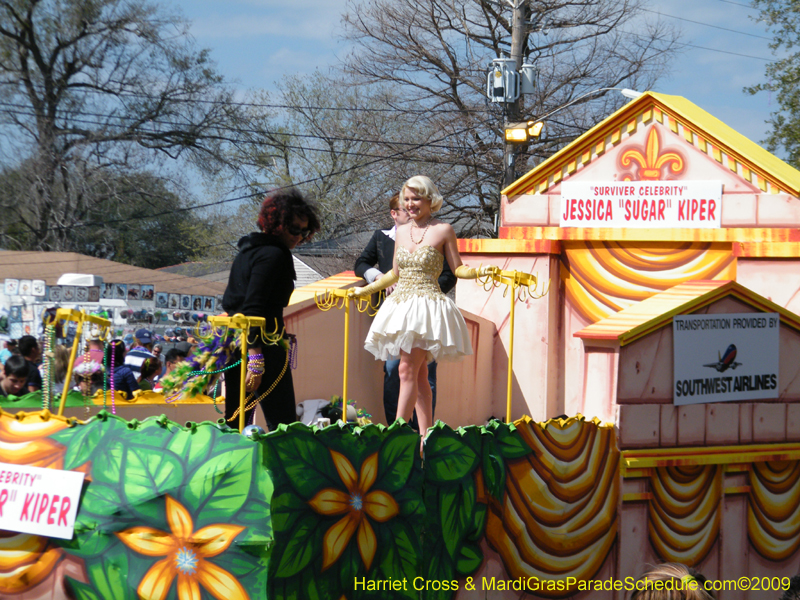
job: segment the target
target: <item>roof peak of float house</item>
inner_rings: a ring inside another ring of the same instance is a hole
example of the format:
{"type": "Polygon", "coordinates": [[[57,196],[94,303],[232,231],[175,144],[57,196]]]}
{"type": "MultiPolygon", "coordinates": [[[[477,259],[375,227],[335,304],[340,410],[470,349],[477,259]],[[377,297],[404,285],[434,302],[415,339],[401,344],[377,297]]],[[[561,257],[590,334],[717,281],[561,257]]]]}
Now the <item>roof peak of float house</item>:
{"type": "Polygon", "coordinates": [[[624,346],[660,328],[670,324],[676,315],[689,314],[720,300],[725,297],[732,296],[760,311],[778,313],[782,323],[800,332],[800,316],[776,304],[770,300],[737,282],[730,280],[695,280],[681,283],[630,306],[574,333],[573,337],[589,340],[615,341],[624,346]]]}
{"type": "Polygon", "coordinates": [[[744,174],[765,191],[788,193],[800,197],[800,172],[793,167],[684,97],[648,91],[630,101],[500,192],[508,197],[541,191],[576,172],[579,164],[585,164],[603,154],[607,146],[614,146],[636,132],[639,117],[642,123],[654,121],[661,122],[677,134],[682,130],[684,141],[705,151],[709,147],[710,153],[721,163],[723,154],[727,155],[729,163],[735,166],[740,163],[744,174]]]}

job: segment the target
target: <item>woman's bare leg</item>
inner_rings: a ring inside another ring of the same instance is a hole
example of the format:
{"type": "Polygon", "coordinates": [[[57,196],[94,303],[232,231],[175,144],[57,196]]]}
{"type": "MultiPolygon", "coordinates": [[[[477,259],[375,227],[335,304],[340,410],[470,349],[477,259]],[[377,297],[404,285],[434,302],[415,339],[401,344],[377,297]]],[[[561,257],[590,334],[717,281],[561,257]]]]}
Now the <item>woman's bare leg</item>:
{"type": "Polygon", "coordinates": [[[432,402],[432,391],[428,380],[427,353],[423,351],[422,365],[418,373],[416,411],[420,434],[424,437],[427,432],[428,428],[432,426],[433,413],[432,402]]]}
{"type": "Polygon", "coordinates": [[[400,382],[398,401],[397,418],[403,418],[407,423],[411,419],[419,394],[419,373],[422,366],[427,366],[425,362],[426,354],[425,350],[419,348],[415,348],[409,353],[401,351],[398,371],[400,382]]]}

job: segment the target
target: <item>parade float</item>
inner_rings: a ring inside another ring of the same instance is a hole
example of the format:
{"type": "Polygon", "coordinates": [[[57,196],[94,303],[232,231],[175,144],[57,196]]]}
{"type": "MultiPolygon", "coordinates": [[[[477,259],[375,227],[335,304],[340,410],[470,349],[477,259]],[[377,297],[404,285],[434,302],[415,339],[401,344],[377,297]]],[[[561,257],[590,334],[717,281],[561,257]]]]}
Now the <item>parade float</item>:
{"type": "MultiPolygon", "coordinates": [[[[505,272],[536,274],[549,293],[521,295],[515,281],[459,284],[456,299],[471,329],[474,357],[439,369],[439,424],[429,432],[420,458],[418,438],[407,426],[339,422],[323,428],[299,423],[263,434],[217,421],[213,398],[182,406],[189,419],[149,416],[133,398],[85,417],[84,407],[23,410],[5,403],[0,418],[0,595],[12,598],[348,598],[628,598],[627,580],[639,577],[648,564],[674,560],[694,567],[719,586],[718,599],[778,597],[800,569],[800,243],[800,173],[685,99],[648,92],[625,106],[503,191],[500,239],[458,241],[466,264],[498,264],[505,272]],[[61,492],[36,467],[81,479],[65,510],[61,492]],[[30,526],[63,528],[59,535],[30,526]]],[[[301,341],[295,379],[298,398],[330,398],[348,377],[344,396],[380,416],[380,365],[359,348],[369,323],[368,313],[335,311],[326,290],[345,290],[358,280],[347,273],[296,291],[284,320],[301,341]]],[[[178,410],[160,400],[147,410],[178,410]]]]}

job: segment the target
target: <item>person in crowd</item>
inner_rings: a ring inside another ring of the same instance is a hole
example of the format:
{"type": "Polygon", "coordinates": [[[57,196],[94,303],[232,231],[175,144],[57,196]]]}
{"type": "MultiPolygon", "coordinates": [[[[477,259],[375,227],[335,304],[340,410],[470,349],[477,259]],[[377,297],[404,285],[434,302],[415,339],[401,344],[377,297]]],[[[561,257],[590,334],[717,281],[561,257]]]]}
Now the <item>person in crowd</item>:
{"type": "Polygon", "coordinates": [[[147,358],[156,358],[152,351],[153,345],[153,339],[152,332],[146,329],[140,329],[135,332],[133,344],[125,357],[125,363],[133,372],[136,378],[140,377],[142,365],[147,358]]]}
{"type": "Polygon", "coordinates": [[[155,357],[161,359],[161,355],[163,350],[162,344],[157,343],[153,345],[153,347],[152,352],[155,357]]]}
{"type": "Polygon", "coordinates": [[[11,356],[19,353],[17,347],[17,341],[9,339],[4,342],[3,347],[0,351],[0,365],[4,365],[6,360],[11,356]]]}
{"type": "Polygon", "coordinates": [[[194,348],[193,344],[187,341],[180,341],[175,344],[175,348],[184,354],[184,358],[188,357],[192,352],[194,348]]]}
{"type": "MultiPolygon", "coordinates": [[[[101,338],[101,330],[97,327],[93,326],[86,336],[86,341],[88,348],[89,360],[98,364],[102,365],[103,361],[105,346],[104,342],[101,338]]],[[[76,368],[86,360],[86,350],[76,357],[74,368],[76,368]]]]}
{"type": "MultiPolygon", "coordinates": [[[[70,356],[70,352],[64,345],[56,344],[53,349],[53,384],[52,391],[54,395],[59,395],[63,392],[70,356]]],[[[90,361],[101,365],[102,357],[102,353],[100,356],[100,364],[95,361],[90,361]]],[[[79,365],[76,358],[76,369],[79,365]]]]}
{"type": "MultiPolygon", "coordinates": [[[[408,223],[409,219],[408,211],[401,205],[399,195],[395,194],[389,201],[389,212],[394,224],[392,228],[385,230],[376,230],[355,263],[354,270],[356,275],[364,278],[368,283],[372,283],[392,269],[397,228],[408,223]]],[[[400,385],[399,372],[400,356],[390,356],[384,363],[384,377],[383,402],[386,421],[389,425],[396,420],[400,385]]],[[[437,280],[442,293],[447,294],[455,285],[456,279],[445,258],[442,271],[437,280]]],[[[432,404],[432,419],[435,412],[436,402],[436,361],[427,364],[428,374],[428,381],[431,388],[432,404]]],[[[416,411],[412,415],[411,426],[418,430],[416,411]]],[[[391,285],[385,291],[387,296],[393,291],[395,286],[391,285]]]]}
{"type": "Polygon", "coordinates": [[[159,359],[155,357],[151,357],[144,360],[141,366],[140,374],[137,380],[140,390],[154,390],[154,381],[161,372],[162,365],[159,359]]]}
{"type": "Polygon", "coordinates": [[[410,222],[397,228],[393,268],[378,280],[367,286],[353,289],[356,297],[369,295],[397,283],[397,287],[382,305],[374,319],[364,345],[377,359],[386,360],[393,355],[400,355],[399,375],[400,381],[397,416],[408,421],[416,407],[420,433],[424,436],[432,423],[432,391],[428,379],[427,364],[434,360],[456,360],[473,353],[465,321],[455,303],[441,292],[437,279],[441,273],[445,257],[457,277],[473,279],[496,272],[498,267],[469,268],[462,264],[453,227],[433,217],[433,213],[441,208],[443,199],[434,183],[426,176],[414,176],[404,183],[399,194],[409,212],[410,222]]]}
{"type": "MultiPolygon", "coordinates": [[[[223,308],[229,315],[242,314],[246,316],[266,318],[266,331],[285,332],[283,309],[288,305],[296,277],[291,250],[321,228],[315,208],[294,188],[271,193],[263,201],[257,221],[260,231],[244,236],[238,243],[239,252],[233,262],[226,291],[223,298],[223,308]]],[[[283,345],[272,345],[263,343],[259,330],[253,330],[248,341],[246,388],[261,405],[269,429],[274,430],[280,423],[290,423],[296,421],[296,406],[291,370],[288,366],[288,348],[283,345]]],[[[225,372],[226,400],[226,419],[231,419],[240,406],[240,370],[236,368],[225,372]]],[[[253,422],[255,407],[246,416],[247,422],[253,422]]],[[[240,356],[235,354],[230,361],[239,360],[240,356]]]]}
{"type": "Polygon", "coordinates": [[[176,347],[174,347],[166,352],[164,359],[164,367],[162,371],[162,376],[155,382],[153,390],[158,391],[162,390],[161,381],[163,377],[173,372],[177,366],[187,358],[187,353],[176,347]]]}
{"type": "Polygon", "coordinates": [[[74,367],[73,374],[74,383],[84,396],[93,396],[99,391],[103,389],[104,383],[104,369],[103,365],[95,361],[88,361],[74,367]]]}
{"type": "Polygon", "coordinates": [[[651,568],[640,577],[634,585],[635,589],[630,593],[629,600],[715,600],[712,592],[705,589],[706,578],[702,574],[679,563],[664,563],[651,568]]]}
{"type": "Polygon", "coordinates": [[[19,338],[18,346],[22,357],[26,360],[28,367],[28,376],[26,384],[26,388],[28,392],[34,392],[40,390],[42,386],[42,380],[38,368],[38,363],[41,357],[40,347],[36,338],[30,335],[26,335],[19,338]]]}
{"type": "Polygon", "coordinates": [[[115,391],[124,392],[128,398],[132,397],[134,391],[140,390],[137,380],[131,367],[125,364],[125,343],[121,340],[113,340],[106,348],[105,364],[109,365],[109,372],[112,372],[112,362],[111,355],[113,352],[113,370],[115,391]]]}
{"type": "Polygon", "coordinates": [[[11,396],[22,396],[27,393],[26,384],[28,379],[29,369],[27,362],[21,355],[13,355],[8,358],[3,366],[4,377],[0,382],[0,396],[6,397],[11,396]]]}
{"type": "Polygon", "coordinates": [[[166,374],[171,373],[181,362],[185,361],[188,355],[187,352],[183,351],[180,348],[176,347],[169,350],[165,355],[165,370],[166,374]]]}

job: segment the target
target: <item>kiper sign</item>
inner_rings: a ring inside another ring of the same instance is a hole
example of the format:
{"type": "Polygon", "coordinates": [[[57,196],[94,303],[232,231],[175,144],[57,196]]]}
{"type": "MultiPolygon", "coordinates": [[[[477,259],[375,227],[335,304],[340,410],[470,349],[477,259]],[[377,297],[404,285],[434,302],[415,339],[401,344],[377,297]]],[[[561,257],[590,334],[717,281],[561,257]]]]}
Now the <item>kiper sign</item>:
{"type": "Polygon", "coordinates": [[[675,405],[681,405],[727,401],[779,398],[779,330],[780,316],[776,313],[680,315],[673,318],[674,370],[673,400],[675,405]]]}
{"type": "Polygon", "coordinates": [[[20,465],[0,463],[0,529],[63,539],[71,539],[85,473],[20,465]]]}
{"type": "Polygon", "coordinates": [[[719,228],[721,223],[722,181],[639,181],[593,182],[568,181],[562,183],[560,222],[560,227],[662,228],[719,228]]]}

